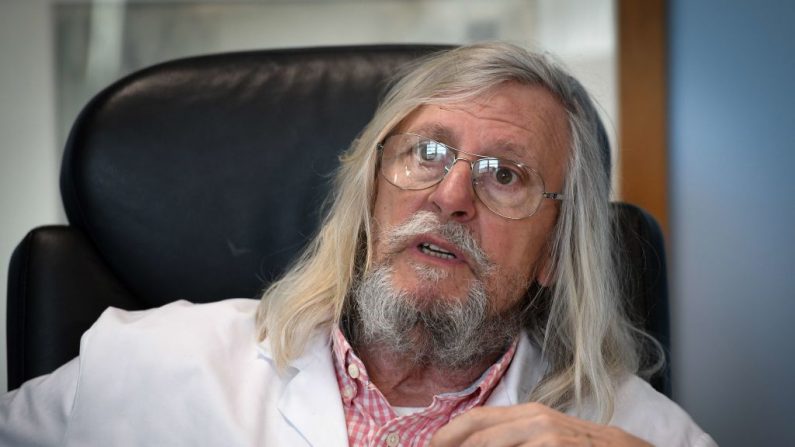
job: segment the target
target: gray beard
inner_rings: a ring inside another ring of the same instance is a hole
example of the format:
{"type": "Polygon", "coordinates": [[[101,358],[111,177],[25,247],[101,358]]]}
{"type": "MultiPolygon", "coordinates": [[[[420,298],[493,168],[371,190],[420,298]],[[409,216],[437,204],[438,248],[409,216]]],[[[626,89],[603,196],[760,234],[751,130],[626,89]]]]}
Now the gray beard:
{"type": "MultiPolygon", "coordinates": [[[[458,370],[467,368],[503,352],[520,332],[523,311],[521,303],[501,314],[494,314],[489,305],[489,299],[483,282],[474,279],[466,297],[444,297],[412,296],[404,291],[396,290],[393,284],[391,268],[382,264],[366,274],[352,291],[347,311],[346,333],[354,349],[365,346],[380,349],[403,357],[410,361],[443,369],[458,370]]],[[[417,273],[434,284],[432,269],[424,272],[418,268],[417,273]]]]}

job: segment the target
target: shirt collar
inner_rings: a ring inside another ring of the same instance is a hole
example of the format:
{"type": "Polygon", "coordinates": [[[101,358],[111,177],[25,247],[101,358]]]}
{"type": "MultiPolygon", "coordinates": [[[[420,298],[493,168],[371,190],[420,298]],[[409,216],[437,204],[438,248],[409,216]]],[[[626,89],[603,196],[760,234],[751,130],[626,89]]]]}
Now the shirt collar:
{"type": "MultiPolygon", "coordinates": [[[[460,391],[445,393],[435,396],[433,400],[440,399],[445,400],[462,401],[471,398],[475,398],[471,405],[466,406],[471,407],[483,404],[500,381],[505,375],[517,349],[519,337],[510,344],[506,352],[477,379],[468,387],[460,391]]],[[[346,385],[352,385],[352,381],[359,381],[367,386],[374,387],[369,381],[369,376],[363,362],[355,353],[342,331],[337,326],[332,333],[332,343],[333,361],[338,374],[343,376],[343,380],[339,382],[341,394],[345,403],[350,403],[356,396],[351,396],[345,390],[346,385]]]]}

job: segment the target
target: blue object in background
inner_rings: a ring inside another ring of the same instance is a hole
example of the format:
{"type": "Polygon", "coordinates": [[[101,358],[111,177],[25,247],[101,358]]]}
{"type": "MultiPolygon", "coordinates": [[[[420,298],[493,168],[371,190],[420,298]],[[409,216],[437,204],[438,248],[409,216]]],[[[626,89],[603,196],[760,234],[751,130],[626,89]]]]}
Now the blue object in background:
{"type": "Polygon", "coordinates": [[[669,128],[671,204],[670,264],[672,280],[674,396],[722,446],[795,445],[795,237],[795,1],[708,1],[674,0],[669,3],[669,128]]]}

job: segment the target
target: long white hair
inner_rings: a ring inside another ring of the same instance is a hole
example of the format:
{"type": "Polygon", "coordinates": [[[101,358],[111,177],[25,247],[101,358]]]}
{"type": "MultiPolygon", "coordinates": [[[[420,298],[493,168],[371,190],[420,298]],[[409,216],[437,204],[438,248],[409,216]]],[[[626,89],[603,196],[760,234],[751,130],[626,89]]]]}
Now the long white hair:
{"type": "Polygon", "coordinates": [[[448,104],[474,99],[506,81],[544,87],[556,96],[568,113],[571,146],[567,168],[561,209],[553,238],[554,287],[528,291],[527,300],[533,311],[525,326],[531,340],[541,348],[549,367],[543,379],[527,398],[561,410],[581,411],[589,401],[594,410],[587,417],[606,423],[612,415],[617,382],[639,369],[639,338],[643,334],[631,325],[622,308],[618,262],[614,255],[614,233],[609,212],[609,175],[597,112],[581,84],[545,57],[506,43],[489,43],[461,47],[424,58],[408,69],[391,88],[368,125],[343,156],[320,231],[283,277],[269,286],[263,293],[257,316],[259,338],[268,337],[276,363],[281,369],[302,353],[309,339],[320,330],[329,333],[340,324],[346,299],[355,281],[371,267],[373,250],[372,217],[377,169],[377,145],[410,113],[422,104],[448,104]]]}

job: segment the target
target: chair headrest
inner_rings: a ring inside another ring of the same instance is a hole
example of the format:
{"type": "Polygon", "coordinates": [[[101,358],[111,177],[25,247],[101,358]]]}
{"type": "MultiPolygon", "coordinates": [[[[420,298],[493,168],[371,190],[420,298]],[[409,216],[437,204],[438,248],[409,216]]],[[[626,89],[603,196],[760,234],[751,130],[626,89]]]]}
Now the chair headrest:
{"type": "Polygon", "coordinates": [[[105,89],[86,106],[72,128],[65,150],[61,176],[62,197],[70,224],[83,229],[124,284],[153,306],[180,298],[206,302],[229,296],[251,297],[276,276],[315,232],[321,207],[340,152],[345,149],[372,116],[387,81],[407,61],[445,46],[368,46],[244,52],[197,57],[169,62],[136,72],[105,89]]]}

